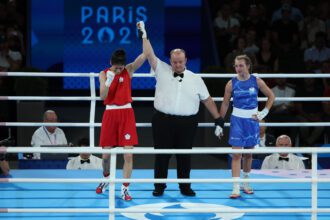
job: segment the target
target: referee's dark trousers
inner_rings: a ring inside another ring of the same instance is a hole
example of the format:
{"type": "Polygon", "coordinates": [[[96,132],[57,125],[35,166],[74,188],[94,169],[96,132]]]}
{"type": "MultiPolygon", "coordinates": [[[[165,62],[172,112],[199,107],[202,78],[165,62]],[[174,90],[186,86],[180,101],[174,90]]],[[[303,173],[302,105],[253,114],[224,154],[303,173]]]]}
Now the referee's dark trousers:
{"type": "MultiPolygon", "coordinates": [[[[169,149],[169,153],[171,153],[171,149],[192,149],[194,139],[198,123],[196,115],[188,116],[177,116],[165,114],[161,112],[157,111],[154,115],[152,119],[152,125],[154,144],[155,149],[169,149]]],[[[154,174],[154,178],[167,178],[168,172],[169,161],[171,157],[171,154],[155,154],[154,174]]],[[[177,166],[177,178],[190,178],[191,162],[191,158],[190,154],[176,154],[177,166]]],[[[165,189],[167,184],[163,183],[156,183],[155,186],[156,189],[165,189]]],[[[190,183],[180,183],[180,189],[185,189],[190,188],[190,183]]]]}

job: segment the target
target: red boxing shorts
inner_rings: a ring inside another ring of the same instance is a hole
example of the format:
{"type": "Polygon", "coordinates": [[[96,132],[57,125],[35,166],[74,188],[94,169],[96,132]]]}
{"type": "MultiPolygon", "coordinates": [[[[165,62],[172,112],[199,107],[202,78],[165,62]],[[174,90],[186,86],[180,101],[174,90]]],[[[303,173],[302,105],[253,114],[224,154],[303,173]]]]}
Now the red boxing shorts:
{"type": "Polygon", "coordinates": [[[100,139],[100,146],[104,147],[125,146],[133,146],[138,144],[138,140],[136,128],[136,124],[134,112],[132,108],[126,108],[124,109],[115,109],[105,110],[103,115],[100,139]]]}

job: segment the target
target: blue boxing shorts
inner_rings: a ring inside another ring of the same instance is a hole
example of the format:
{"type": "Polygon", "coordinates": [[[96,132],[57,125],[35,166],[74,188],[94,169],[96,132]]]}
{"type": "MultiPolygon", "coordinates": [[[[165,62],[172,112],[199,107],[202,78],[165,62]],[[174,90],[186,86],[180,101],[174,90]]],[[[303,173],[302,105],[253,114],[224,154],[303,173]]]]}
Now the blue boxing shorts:
{"type": "Polygon", "coordinates": [[[244,118],[231,115],[230,122],[230,127],[229,144],[236,147],[251,148],[260,143],[260,132],[259,123],[258,121],[251,118],[244,118]]]}

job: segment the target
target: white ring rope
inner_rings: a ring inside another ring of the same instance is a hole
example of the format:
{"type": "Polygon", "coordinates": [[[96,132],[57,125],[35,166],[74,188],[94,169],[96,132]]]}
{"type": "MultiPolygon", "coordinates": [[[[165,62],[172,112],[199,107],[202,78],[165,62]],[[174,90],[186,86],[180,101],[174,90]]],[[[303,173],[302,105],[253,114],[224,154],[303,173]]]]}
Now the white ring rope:
{"type": "Polygon", "coordinates": [[[12,178],[14,179],[6,178],[0,178],[0,182],[23,183],[98,183],[102,182],[123,183],[127,182],[130,183],[188,183],[235,183],[233,182],[241,183],[245,182],[260,183],[303,183],[322,182],[326,182],[326,183],[330,182],[330,178],[324,178],[316,180],[312,178],[306,178],[284,179],[242,179],[184,179],[117,179],[119,178],[113,180],[104,178],[83,179],[75,178],[12,178]]]}
{"type": "MultiPolygon", "coordinates": [[[[0,126],[13,127],[30,127],[47,126],[51,126],[72,127],[101,127],[101,123],[79,123],[81,122],[73,123],[68,122],[64,123],[54,123],[32,122],[0,122],[0,126]]],[[[284,122],[272,123],[266,122],[268,123],[258,123],[262,126],[273,127],[312,127],[310,126],[319,127],[325,127],[330,126],[330,122],[284,122]]],[[[214,123],[198,123],[198,127],[209,127],[213,128],[214,127],[214,123]]],[[[151,123],[136,123],[136,127],[151,127],[151,123]]],[[[230,127],[230,123],[225,123],[225,127],[230,127]]]]}
{"type": "MultiPolygon", "coordinates": [[[[8,100],[29,101],[91,101],[95,100],[99,101],[103,101],[100,97],[80,96],[69,97],[55,96],[0,96],[0,101],[8,100]]],[[[276,96],[275,101],[291,101],[298,102],[317,101],[330,101],[330,97],[277,97],[276,96]]],[[[131,98],[135,101],[154,101],[154,97],[133,97],[131,98]]],[[[223,98],[219,97],[213,97],[211,98],[215,101],[223,101],[223,98]]],[[[267,98],[263,97],[259,97],[257,101],[267,101],[267,98]]]]}
{"type": "MultiPolygon", "coordinates": [[[[4,76],[27,77],[77,77],[98,77],[100,73],[60,73],[40,72],[0,72],[0,76],[4,76]]],[[[259,73],[255,73],[253,74],[261,78],[330,78],[330,73],[312,73],[308,74],[300,73],[281,73],[269,74],[259,73]]],[[[237,74],[231,73],[214,73],[210,74],[200,73],[195,73],[197,74],[204,78],[231,78],[237,76],[237,74]]],[[[154,78],[154,75],[153,75],[149,73],[136,73],[135,72],[134,77],[150,77],[154,78]]]]}
{"type": "Polygon", "coordinates": [[[152,147],[137,147],[133,149],[111,148],[113,149],[103,149],[100,147],[93,148],[89,147],[25,147],[0,147],[0,152],[13,153],[73,153],[77,154],[81,153],[102,154],[142,154],[168,154],[169,152],[172,154],[221,154],[244,153],[262,154],[267,153],[330,153],[330,148],[318,147],[308,147],[290,148],[292,147],[284,148],[273,147],[250,149],[234,149],[227,147],[195,147],[192,149],[155,149],[152,147]]]}

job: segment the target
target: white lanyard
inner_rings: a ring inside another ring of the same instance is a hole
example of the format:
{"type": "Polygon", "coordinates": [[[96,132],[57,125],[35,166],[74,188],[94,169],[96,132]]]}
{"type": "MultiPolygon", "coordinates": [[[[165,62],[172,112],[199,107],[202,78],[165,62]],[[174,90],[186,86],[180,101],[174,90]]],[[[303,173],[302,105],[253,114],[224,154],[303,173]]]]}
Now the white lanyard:
{"type": "Polygon", "coordinates": [[[56,134],[54,134],[54,144],[51,139],[51,138],[48,133],[47,129],[44,127],[43,128],[49,140],[52,145],[56,145],[56,134]]]}

